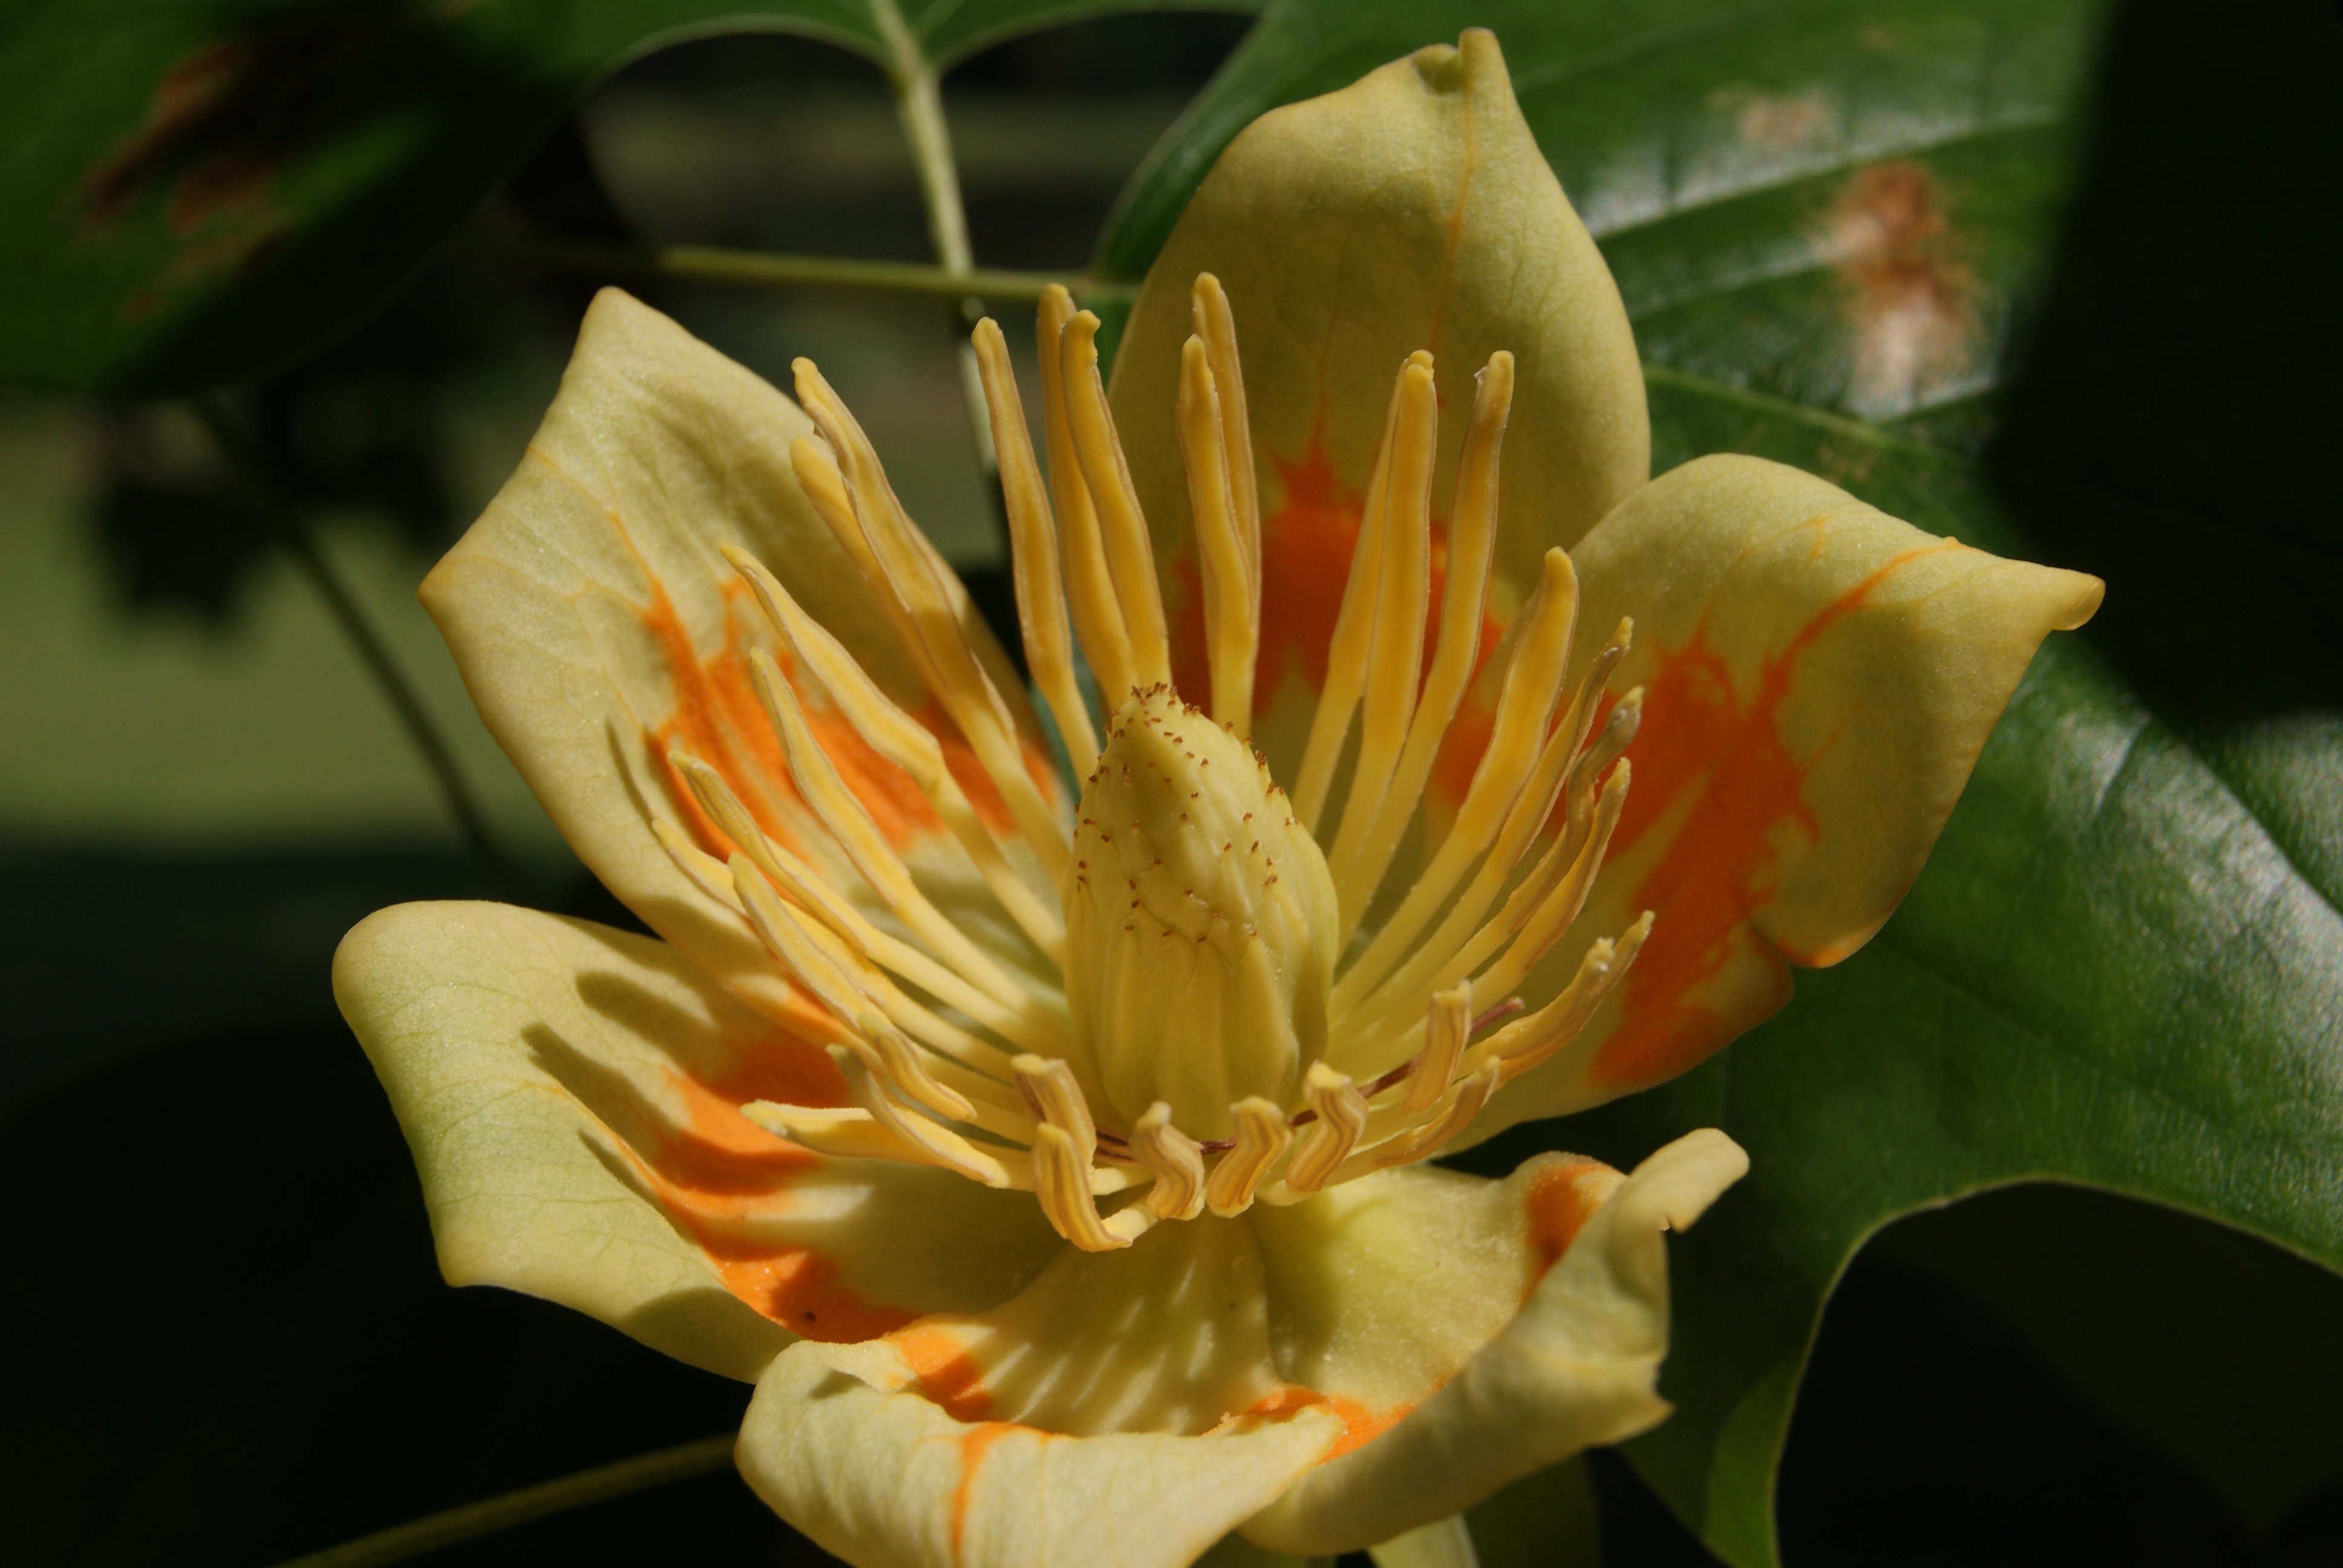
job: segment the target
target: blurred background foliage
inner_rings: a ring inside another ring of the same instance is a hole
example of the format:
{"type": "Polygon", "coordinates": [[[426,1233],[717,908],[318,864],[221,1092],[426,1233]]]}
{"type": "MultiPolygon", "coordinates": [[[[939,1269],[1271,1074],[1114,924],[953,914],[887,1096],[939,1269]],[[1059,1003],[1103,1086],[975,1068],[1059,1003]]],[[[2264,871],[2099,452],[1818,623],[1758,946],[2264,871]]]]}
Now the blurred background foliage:
{"type": "MultiPolygon", "coordinates": [[[[1675,1089],[1544,1135],[1624,1161],[1685,1124],[1723,1119],[1761,1155],[1750,1189],[1679,1243],[1678,1420],[1637,1448],[1508,1489],[1476,1523],[1486,1563],[1736,1560],[1826,1563],[2333,1563],[2343,1547],[2343,1281],[2304,1258],[2343,1231],[2343,1035],[2334,899],[2343,881],[2343,521],[2324,475],[2343,338],[2343,29],[2313,0],[2230,16],[2176,4],[1322,3],[1071,20],[1081,5],[974,0],[905,7],[914,58],[935,62],[980,266],[1135,277],[1216,149],[1253,114],[1477,22],[1499,27],[1534,125],[1617,270],[1652,370],[1659,467],[1715,448],[1798,460],[1929,528],[2106,575],[2109,605],[2079,649],[2046,657],[1905,918],[1777,1021],[1675,1089]],[[2217,784],[2227,817],[2147,795],[2096,840],[2026,812],[2076,733],[2140,713],[2122,765],[2167,748],[2217,784]],[[1890,1224],[1896,1214],[2030,1174],[2155,1192],[2197,1214],[2073,1186],[2015,1185],[1890,1224]],[[1883,365],[1838,329],[1866,308],[1908,352],[1883,365]],[[1926,336],[1945,318],[1984,350],[1954,366],[1926,336]],[[2018,989],[1936,994],[1968,961],[2018,989]],[[2117,1169],[2127,1136],[2171,1164],[2142,1180],[2117,1169]],[[2269,909],[2326,925],[2271,938],[2269,909]],[[2115,1068],[2060,1081],[2036,1057],[2115,1068]]],[[[617,920],[478,725],[412,587],[505,477],[550,396],[597,273],[517,264],[522,236],[922,262],[935,254],[872,7],[779,3],[750,31],[687,0],[515,1],[454,13],[398,5],[18,5],[0,43],[1,124],[40,124],[1,167],[1,272],[0,688],[0,1175],[24,1215],[1,1367],[0,1557],[29,1563],[259,1563],[731,1424],[746,1396],[551,1307],[438,1284],[404,1146],[326,990],[332,946],[367,911],[408,898],[503,895],[617,920]],[[483,867],[274,512],[226,464],[186,393],[211,395],[405,674],[510,864],[483,867]],[[173,236],[207,272],[158,265],[173,236]]],[[[995,606],[1005,553],[974,451],[945,298],[734,286],[627,271],[626,285],[769,379],[811,354],[863,416],[910,510],[995,606]]],[[[448,1551],[442,1562],[818,1558],[721,1474],[448,1551]]]]}

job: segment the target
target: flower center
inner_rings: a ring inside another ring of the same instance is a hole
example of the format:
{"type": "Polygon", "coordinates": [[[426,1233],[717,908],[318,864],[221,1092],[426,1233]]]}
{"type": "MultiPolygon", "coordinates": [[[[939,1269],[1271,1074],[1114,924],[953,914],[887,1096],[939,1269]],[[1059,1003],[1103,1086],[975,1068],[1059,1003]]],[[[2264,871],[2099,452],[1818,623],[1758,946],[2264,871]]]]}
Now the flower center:
{"type": "Polygon", "coordinates": [[[1194,524],[1210,691],[1175,693],[1152,548],[1097,371],[1096,319],[1052,287],[1040,310],[1046,486],[996,324],[975,332],[1010,518],[1021,626],[1033,680],[1085,785],[1071,817],[1034,781],[999,658],[959,584],[900,508],[865,435],[809,361],[797,362],[797,391],[821,436],[792,445],[795,475],[901,638],[909,662],[1008,812],[977,813],[929,724],[904,712],[759,561],[728,549],[774,634],[749,664],[804,820],[797,849],[769,836],[721,770],[679,751],[668,759],[719,840],[653,812],[649,829],[719,918],[752,933],[815,1017],[855,1103],[839,1110],[754,1101],[743,1111],[772,1131],[829,1154],[930,1163],[994,1187],[1030,1190],[1059,1233],[1089,1251],[1124,1247],[1158,1222],[1301,1201],[1332,1184],[1432,1156],[1465,1129],[1504,1081],[1566,1052],[1644,941],[1652,917],[1588,946],[1559,994],[1531,1010],[1515,995],[1582,910],[1624,799],[1641,691],[1604,706],[1604,687],[1631,632],[1624,621],[1569,683],[1578,593],[1567,555],[1550,549],[1534,595],[1513,624],[1489,736],[1461,804],[1402,889],[1385,884],[1478,661],[1513,364],[1499,352],[1480,374],[1448,518],[1445,584],[1435,616],[1429,588],[1438,401],[1430,354],[1401,366],[1327,658],[1328,673],[1289,799],[1248,742],[1262,612],[1261,519],[1233,320],[1216,280],[1198,278],[1175,417],[1194,524]],[[1020,956],[1005,960],[940,908],[840,776],[808,710],[821,707],[927,798],[957,854],[1022,937],[1020,956]],[[1081,694],[1081,662],[1105,699],[1104,740],[1081,694]],[[1035,955],[1062,983],[1033,979],[1035,955]]]}
{"type": "Polygon", "coordinates": [[[1067,1002],[1079,1048],[1087,1052],[1109,1105],[1127,1126],[1161,1100],[1178,1124],[1200,1139],[1222,1139],[1234,1130],[1230,1107],[1251,1095],[1285,1105],[1297,1098],[1302,1072],[1325,1054],[1337,923],[1336,900],[1322,853],[1251,749],[1160,686],[1134,695],[1110,721],[1105,746],[1080,799],[1067,918],[1067,1002]]]}

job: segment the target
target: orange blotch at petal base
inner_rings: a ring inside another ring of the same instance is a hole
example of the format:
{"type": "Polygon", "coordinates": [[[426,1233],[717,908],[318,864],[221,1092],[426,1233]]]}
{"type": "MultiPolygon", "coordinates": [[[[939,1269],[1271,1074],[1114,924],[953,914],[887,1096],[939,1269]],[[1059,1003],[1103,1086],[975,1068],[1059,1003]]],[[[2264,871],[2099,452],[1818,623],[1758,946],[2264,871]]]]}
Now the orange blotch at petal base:
{"type": "Polygon", "coordinates": [[[824,1052],[779,1032],[742,1054],[737,1070],[705,1081],[680,1071],[669,1073],[666,1086],[681,1111],[679,1125],[644,1105],[628,1117],[639,1136],[619,1139],[635,1171],[661,1208],[695,1243],[727,1290],[761,1314],[809,1340],[856,1342],[890,1332],[910,1320],[912,1313],[866,1300],[837,1282],[837,1264],[811,1249],[759,1235],[759,1223],[789,1211],[791,1184],[825,1162],[821,1157],[755,1126],[737,1108],[749,1101],[775,1098],[809,1106],[838,1106],[847,1101],[845,1082],[824,1052]]]}
{"type": "MultiPolygon", "coordinates": [[[[721,859],[737,848],[707,816],[666,758],[672,748],[706,760],[724,774],[766,833],[795,852],[804,852],[788,828],[781,804],[797,800],[783,753],[753,685],[736,608],[749,591],[738,578],[726,581],[725,645],[712,657],[701,658],[664,588],[654,582],[651,601],[638,613],[642,624],[661,646],[672,682],[674,709],[646,739],[669,800],[701,848],[721,859]]],[[[844,714],[808,700],[805,714],[823,750],[891,846],[900,850],[920,837],[941,830],[941,820],[914,781],[873,751],[844,714]]],[[[931,701],[913,716],[938,737],[948,767],[982,822],[1005,833],[1015,821],[993,781],[967,744],[931,701]]],[[[1055,778],[1050,759],[1028,747],[1028,771],[1046,785],[1055,778]]],[[[786,649],[774,651],[778,664],[799,685],[786,649]]]]}
{"type": "MultiPolygon", "coordinates": [[[[1363,498],[1338,477],[1322,442],[1314,436],[1298,461],[1269,455],[1283,493],[1282,508],[1262,519],[1262,594],[1256,717],[1289,670],[1297,674],[1314,696],[1326,686],[1330,648],[1345,590],[1363,508],[1363,498]]],[[[1473,685],[1502,639],[1504,628],[1484,609],[1472,684],[1437,756],[1428,792],[1449,808],[1461,801],[1490,735],[1493,717],[1473,695],[1473,685]]],[[[1193,551],[1180,558],[1172,575],[1180,593],[1171,635],[1173,685],[1185,693],[1210,690],[1203,598],[1193,551]]],[[[1435,518],[1432,527],[1423,666],[1427,672],[1436,653],[1442,600],[1446,580],[1446,527],[1435,518]]]]}
{"type": "Polygon", "coordinates": [[[1635,762],[1634,784],[1613,842],[1613,858],[1628,857],[1644,836],[1669,823],[1674,834],[1628,900],[1631,908],[1656,910],[1660,918],[1620,993],[1620,1020],[1590,1065],[1589,1077],[1601,1087],[1622,1090],[1655,1083],[1691,1069],[1750,1026],[1747,998],[1729,1015],[1704,1002],[1703,992],[1737,956],[1757,967],[1739,980],[1755,990],[1770,980],[1772,1011],[1789,998],[1788,960],[1812,967],[1835,962],[1845,951],[1783,954],[1745,925],[1779,880],[1784,849],[1794,843],[1810,849],[1819,835],[1818,819],[1802,792],[1809,767],[1790,756],[1778,733],[1779,709],[1794,688],[1798,660],[1827,629],[1863,605],[1886,578],[1918,557],[1965,548],[1946,540],[1892,557],[1815,615],[1763,668],[1749,703],[1735,704],[1731,671],[1698,626],[1684,648],[1665,655],[1645,691],[1643,726],[1628,754],[1635,762]]]}

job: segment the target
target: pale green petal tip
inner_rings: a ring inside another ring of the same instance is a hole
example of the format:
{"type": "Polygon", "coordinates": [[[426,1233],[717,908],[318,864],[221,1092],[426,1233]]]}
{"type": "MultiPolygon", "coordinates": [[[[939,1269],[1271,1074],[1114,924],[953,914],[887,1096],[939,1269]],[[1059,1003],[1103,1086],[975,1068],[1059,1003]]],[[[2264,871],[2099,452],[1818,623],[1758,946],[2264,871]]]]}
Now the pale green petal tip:
{"type": "Polygon", "coordinates": [[[1247,1537],[1272,1550],[1304,1554],[1346,1552],[1388,1542],[1473,1505],[1507,1483],[1591,1446],[1619,1442],[1658,1423],[1669,1410],[1654,1387],[1667,1345],[1666,1230],[1684,1230],[1749,1167],[1746,1153],[1721,1131],[1701,1130],[1681,1138],[1648,1157],[1590,1218],[1519,1315],[1442,1391],[1376,1441],[1316,1468],[1243,1527],[1247,1537]]]}

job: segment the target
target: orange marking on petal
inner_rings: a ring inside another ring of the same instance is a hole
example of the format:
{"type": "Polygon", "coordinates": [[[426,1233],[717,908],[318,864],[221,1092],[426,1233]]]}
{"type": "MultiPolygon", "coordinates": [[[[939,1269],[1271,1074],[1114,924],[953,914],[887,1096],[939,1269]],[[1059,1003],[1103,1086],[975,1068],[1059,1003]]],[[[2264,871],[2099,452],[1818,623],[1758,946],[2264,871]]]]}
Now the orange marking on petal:
{"type": "MultiPolygon", "coordinates": [[[[1342,479],[1315,434],[1299,461],[1269,455],[1284,495],[1281,508],[1262,521],[1262,583],[1255,713],[1268,702],[1289,668],[1295,668],[1312,693],[1324,690],[1330,646],[1343,598],[1364,499],[1342,479]]],[[[1210,692],[1210,679],[1197,558],[1192,549],[1177,560],[1172,575],[1180,598],[1171,632],[1174,689],[1195,699],[1210,692]]],[[[1428,672],[1435,652],[1446,563],[1446,527],[1435,518],[1432,526],[1423,661],[1428,672]]],[[[1474,669],[1476,676],[1503,637],[1503,625],[1485,610],[1474,669]]],[[[1466,780],[1486,741],[1485,728],[1462,769],[1466,780]]],[[[1460,712],[1459,725],[1479,707],[1468,696],[1460,712]]]]}
{"type": "Polygon", "coordinates": [[[920,1393],[958,1421],[981,1422],[990,1412],[993,1398],[982,1385],[985,1374],[963,1342],[944,1328],[916,1325],[893,1333],[891,1341],[918,1382],[920,1393]]]}
{"type": "Polygon", "coordinates": [[[985,1452],[992,1443],[1014,1432],[1028,1430],[1009,1422],[985,1422],[962,1434],[959,1440],[960,1450],[960,1473],[952,1493],[950,1516],[950,1538],[952,1559],[956,1563],[963,1561],[963,1542],[974,1480],[985,1452]]]}
{"type": "Polygon", "coordinates": [[[1286,1383],[1225,1421],[1215,1431],[1225,1431],[1237,1422],[1283,1420],[1305,1409],[1325,1408],[1343,1421],[1344,1432],[1320,1456],[1319,1463],[1355,1450],[1390,1428],[1414,1408],[1412,1404],[1398,1405],[1377,1414],[1358,1401],[1345,1396],[1326,1394],[1302,1385],[1286,1383]]]}
{"type": "Polygon", "coordinates": [[[1537,1261],[1531,1281],[1531,1290],[1564,1254],[1587,1219],[1607,1201],[1622,1178],[1612,1167],[1592,1160],[1576,1159],[1555,1162],[1540,1171],[1530,1181],[1525,1197],[1531,1244],[1537,1261]]]}
{"type": "Polygon", "coordinates": [[[825,1054],[793,1038],[779,1034],[745,1052],[734,1071],[706,1082],[679,1071],[668,1074],[668,1087],[681,1107],[680,1126],[642,1106],[612,1105],[639,1135],[618,1138],[638,1174],[668,1215],[698,1246],[726,1289],[761,1314],[811,1340],[856,1342],[886,1333],[910,1321],[913,1313],[867,1300],[837,1282],[836,1262],[809,1248],[759,1234],[759,1224],[789,1211],[793,1183],[825,1163],[824,1158],[758,1127],[739,1113],[743,1099],[787,1097],[797,1104],[843,1104],[846,1087],[825,1054]]]}
{"type": "MultiPolygon", "coordinates": [[[[665,762],[669,748],[679,748],[719,769],[769,836],[800,854],[804,848],[789,829],[785,807],[798,804],[782,749],[756,692],[739,623],[730,605],[748,590],[736,581],[726,584],[725,646],[712,657],[701,658],[663,586],[653,582],[651,604],[639,613],[643,625],[661,644],[673,688],[675,709],[650,735],[649,747],[671,801],[703,849],[722,859],[737,847],[699,809],[688,787],[665,762]]],[[[889,843],[900,849],[916,836],[940,829],[940,819],[912,780],[872,750],[844,716],[822,703],[806,702],[807,722],[849,789],[860,800],[889,843]]],[[[774,655],[787,676],[792,662],[783,649],[774,655]]]]}
{"type": "MultiPolygon", "coordinates": [[[[1704,622],[1681,650],[1663,655],[1659,673],[1646,683],[1644,722],[1630,752],[1635,762],[1634,782],[1610,849],[1614,859],[1684,806],[1673,836],[1627,903],[1657,911],[1658,921],[1622,988],[1620,1021],[1589,1066],[1589,1078],[1606,1088],[1654,1083],[1684,1071],[1729,1041],[1736,1023],[1700,1001],[1698,989],[1719,975],[1736,953],[1782,968],[1783,954],[1743,926],[1777,891],[1784,849],[1812,847],[1820,826],[1802,791],[1808,766],[1792,758],[1778,734],[1779,709],[1793,688],[1797,662],[1826,629],[1861,607],[1886,578],[1914,558],[1963,547],[1946,539],[1887,559],[1817,612],[1762,669],[1749,702],[1738,703],[1725,659],[1707,645],[1704,622]]],[[[1774,986],[1775,1008],[1790,994],[1785,969],[1774,986]]],[[[1787,958],[1812,965],[1814,956],[1787,958]]]]}

